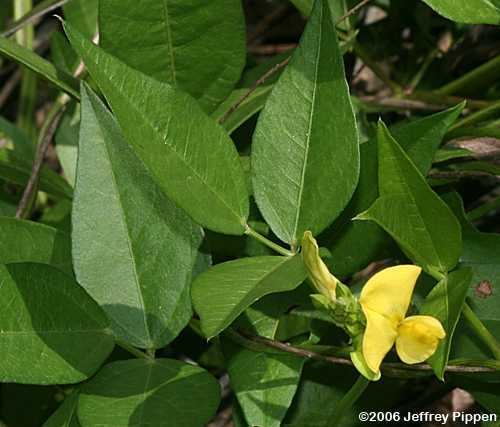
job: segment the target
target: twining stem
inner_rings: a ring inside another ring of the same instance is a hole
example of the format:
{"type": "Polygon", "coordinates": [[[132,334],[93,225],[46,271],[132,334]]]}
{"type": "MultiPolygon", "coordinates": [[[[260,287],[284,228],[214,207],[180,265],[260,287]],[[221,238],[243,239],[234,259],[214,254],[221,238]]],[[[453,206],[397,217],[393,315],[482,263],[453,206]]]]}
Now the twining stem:
{"type": "Polygon", "coordinates": [[[56,131],[65,108],[68,97],[64,95],[57,100],[49,112],[40,133],[38,144],[30,176],[19,203],[16,212],[16,218],[26,218],[30,216],[31,211],[37,192],[40,174],[47,149],[56,131]]]}
{"type": "Polygon", "coordinates": [[[471,326],[477,335],[490,350],[495,358],[496,360],[500,360],[500,344],[497,340],[484,325],[467,303],[465,303],[462,309],[462,312],[469,325],[471,326]]]}
{"type": "Polygon", "coordinates": [[[342,419],[345,414],[351,407],[360,397],[366,389],[370,382],[369,380],[364,377],[360,375],[355,383],[348,392],[343,397],[336,407],[334,415],[332,419],[329,424],[329,427],[337,427],[340,423],[342,419]]]}
{"type": "Polygon", "coordinates": [[[117,345],[136,357],[148,360],[154,359],[154,357],[152,357],[148,354],[124,342],[118,340],[116,341],[115,341],[117,345]]]}
{"type": "Polygon", "coordinates": [[[276,252],[284,256],[293,256],[294,253],[271,241],[264,236],[260,234],[249,226],[247,225],[245,230],[245,234],[252,237],[258,241],[276,252]]]}
{"type": "MultiPolygon", "coordinates": [[[[242,346],[247,341],[249,348],[256,348],[256,345],[260,345],[308,359],[312,359],[328,363],[353,367],[352,361],[346,358],[326,355],[318,353],[282,342],[251,334],[241,330],[237,332],[232,330],[229,336],[233,339],[238,334],[238,341],[242,346]]],[[[398,376],[403,373],[422,374],[432,374],[433,368],[428,364],[424,364],[408,365],[400,363],[384,362],[381,366],[382,372],[389,375],[398,376]]],[[[462,361],[456,364],[448,364],[446,367],[446,372],[468,373],[489,372],[496,372],[500,371],[500,364],[481,361],[474,365],[466,364],[462,361]]]]}

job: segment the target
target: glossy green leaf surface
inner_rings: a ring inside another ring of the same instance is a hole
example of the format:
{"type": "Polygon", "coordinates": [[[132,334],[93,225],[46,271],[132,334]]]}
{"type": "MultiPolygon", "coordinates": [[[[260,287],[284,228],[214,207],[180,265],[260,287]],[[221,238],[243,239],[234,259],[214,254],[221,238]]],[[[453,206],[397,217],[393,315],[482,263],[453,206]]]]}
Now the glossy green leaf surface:
{"type": "Polygon", "coordinates": [[[65,29],[73,46],[82,57],[91,75],[95,79],[111,106],[127,140],[167,196],[186,211],[195,221],[212,230],[228,234],[243,234],[249,208],[248,195],[237,151],[225,131],[204,113],[193,98],[178,89],[147,76],[129,67],[93,44],[67,24],[65,29]]]}
{"type": "Polygon", "coordinates": [[[54,268],[43,264],[25,263],[18,263],[0,266],[0,299],[4,304],[0,318],[0,351],[3,356],[0,372],[0,381],[34,384],[63,384],[80,382],[93,375],[110,353],[114,345],[105,314],[98,306],[72,278],[54,268]]]}
{"type": "Polygon", "coordinates": [[[439,379],[444,380],[444,375],[450,352],[453,337],[469,287],[472,277],[472,271],[468,267],[454,271],[440,281],[431,291],[427,296],[420,310],[421,314],[433,316],[439,320],[446,332],[446,337],[440,343],[435,353],[428,361],[433,368],[439,379]]]}
{"type": "Polygon", "coordinates": [[[53,64],[30,50],[6,38],[0,37],[0,54],[12,60],[17,62],[33,71],[38,75],[52,83],[61,90],[75,98],[78,99],[79,95],[78,88],[78,83],[76,79],[62,71],[57,69],[53,64]]]}
{"type": "Polygon", "coordinates": [[[207,338],[212,338],[228,326],[248,307],[260,298],[271,293],[282,292],[295,289],[306,278],[306,272],[300,255],[292,257],[268,256],[245,258],[216,265],[196,278],[192,286],[192,297],[195,310],[200,315],[202,331],[207,338]]]}
{"type": "Polygon", "coordinates": [[[220,0],[216,2],[209,2],[202,0],[144,0],[140,2],[132,0],[101,0],[99,8],[100,36],[100,44],[105,50],[132,67],[156,79],[179,87],[197,99],[206,111],[211,111],[227,97],[239,79],[245,62],[245,23],[241,2],[237,0],[220,0]]]}
{"type": "Polygon", "coordinates": [[[344,73],[344,67],[332,15],[326,2],[318,1],[299,44],[290,62],[273,89],[260,116],[253,138],[251,159],[254,191],[257,203],[265,219],[279,238],[288,243],[297,242],[305,230],[310,230],[315,234],[319,233],[333,221],[347,204],[357,184],[359,172],[359,155],[358,136],[354,114],[344,73]]]}
{"type": "MultiPolygon", "coordinates": [[[[350,221],[353,217],[369,208],[378,197],[378,158],[376,137],[360,145],[361,163],[360,174],[358,186],[350,202],[342,214],[327,231],[328,237],[325,243],[331,252],[331,258],[324,259],[335,274],[344,275],[349,275],[362,269],[375,259],[388,258],[396,252],[393,242],[382,229],[373,223],[361,221],[350,221]]],[[[455,121],[462,110],[463,106],[459,105],[453,108],[413,121],[400,124],[391,128],[391,133],[408,155],[420,172],[425,176],[429,169],[436,151],[450,125],[455,121]]]]}
{"type": "Polygon", "coordinates": [[[0,234],[2,237],[0,240],[0,264],[28,262],[47,264],[52,266],[71,276],[73,272],[71,254],[71,245],[70,236],[63,232],[54,228],[38,223],[30,221],[12,218],[0,217],[0,234]]]}
{"type": "Polygon", "coordinates": [[[458,22],[473,24],[500,24],[500,3],[496,0],[422,0],[426,3],[438,13],[451,20],[458,22]]]}
{"type": "Polygon", "coordinates": [[[184,212],[165,197],[123,138],[119,127],[114,118],[97,96],[87,86],[82,87],[82,119],[80,131],[78,168],[73,211],[73,229],[72,236],[74,264],[77,277],[80,283],[107,313],[112,323],[113,330],[120,339],[140,348],[159,348],[174,339],[191,318],[191,304],[189,292],[193,268],[202,238],[202,230],[184,212]]]}
{"type": "Polygon", "coordinates": [[[431,189],[422,175],[403,150],[390,134],[384,124],[380,122],[378,130],[379,197],[369,209],[356,218],[373,220],[393,237],[408,256],[432,275],[441,276],[454,267],[457,263],[462,249],[460,224],[450,209],[431,189]]]}
{"type": "Polygon", "coordinates": [[[155,361],[139,360],[130,360],[114,362],[105,366],[94,378],[82,387],[78,407],[78,417],[82,427],[143,426],[197,427],[205,425],[214,416],[219,403],[219,384],[208,372],[200,368],[180,361],[168,359],[156,359],[155,361]]]}

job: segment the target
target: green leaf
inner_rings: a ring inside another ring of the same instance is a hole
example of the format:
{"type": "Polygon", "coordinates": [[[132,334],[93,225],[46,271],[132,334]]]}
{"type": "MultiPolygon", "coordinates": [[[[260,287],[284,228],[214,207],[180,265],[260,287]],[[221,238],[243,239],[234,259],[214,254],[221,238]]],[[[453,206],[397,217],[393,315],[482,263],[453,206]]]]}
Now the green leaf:
{"type": "Polygon", "coordinates": [[[356,218],[366,220],[373,220],[392,236],[408,256],[433,276],[440,278],[456,265],[462,249],[460,224],[449,208],[431,189],[422,175],[403,150],[391,136],[385,125],[381,122],[378,128],[379,190],[380,196],[368,210],[361,214],[356,218]]]}
{"type": "MultiPolygon", "coordinates": [[[[27,183],[31,174],[31,170],[32,166],[31,162],[19,159],[13,155],[9,157],[9,161],[0,160],[0,178],[4,180],[24,187],[27,183]]],[[[55,196],[70,199],[72,198],[73,191],[70,185],[60,176],[52,170],[45,166],[41,169],[40,178],[40,190],[55,196]]]]}
{"type": "Polygon", "coordinates": [[[313,7],[313,0],[291,0],[291,1],[296,8],[305,16],[309,16],[311,14],[313,7]]]}
{"type": "MultiPolygon", "coordinates": [[[[463,252],[461,258],[461,265],[466,266],[472,269],[473,274],[468,293],[467,303],[490,332],[500,340],[500,313],[498,309],[500,302],[500,293],[496,290],[500,289],[500,234],[479,232],[468,222],[463,209],[462,201],[457,193],[449,193],[442,197],[451,208],[462,224],[463,246],[463,252]]],[[[478,338],[465,320],[461,319],[458,325],[452,348],[452,358],[478,359],[491,358],[491,353],[478,338]]]]}
{"type": "Polygon", "coordinates": [[[42,427],[80,427],[80,423],[78,421],[76,411],[78,402],[79,392],[75,390],[70,395],[65,398],[63,402],[50,418],[44,423],[42,427]]]}
{"type": "MultiPolygon", "coordinates": [[[[224,337],[222,341],[230,378],[231,386],[235,393],[245,417],[250,426],[279,426],[295,394],[305,359],[285,353],[257,352],[236,345],[224,337]]],[[[291,307],[296,306],[308,298],[310,287],[303,285],[290,292],[273,294],[264,297],[250,307],[240,316],[236,322],[237,327],[271,339],[286,340],[291,336],[278,336],[287,326],[291,326],[291,316],[285,314],[291,307]]]]}
{"type": "Polygon", "coordinates": [[[449,19],[457,22],[473,24],[492,24],[496,25],[500,24],[500,3],[496,0],[422,0],[426,3],[438,13],[449,19]]]}
{"type": "Polygon", "coordinates": [[[390,131],[394,138],[401,146],[417,168],[424,177],[431,167],[436,152],[450,126],[455,122],[462,112],[465,106],[465,101],[451,108],[424,118],[408,122],[395,125],[390,131]]]}
{"type": "MultiPolygon", "coordinates": [[[[380,259],[390,257],[397,251],[392,241],[382,229],[375,224],[364,221],[350,221],[353,217],[369,208],[378,197],[377,154],[377,142],[374,138],[360,145],[361,163],[359,184],[350,202],[343,213],[328,231],[328,236],[325,243],[331,252],[331,257],[325,260],[332,271],[341,276],[346,276],[362,269],[375,259],[380,259]]],[[[464,106],[461,104],[450,109],[413,121],[399,124],[391,128],[391,132],[421,173],[425,176],[431,166],[433,157],[447,130],[454,123],[464,106]]]]}
{"type": "Polygon", "coordinates": [[[291,403],[296,391],[305,359],[289,354],[274,354],[250,351],[244,348],[234,349],[227,364],[232,388],[235,392],[247,422],[252,426],[267,427],[279,427],[291,403]]]}
{"type": "Polygon", "coordinates": [[[446,337],[440,343],[435,353],[428,361],[432,367],[438,378],[444,381],[444,375],[450,352],[453,337],[468,290],[472,277],[472,270],[468,268],[464,268],[454,271],[442,279],[431,291],[427,296],[420,310],[420,314],[433,316],[439,320],[445,329],[446,337]]]}
{"type": "Polygon", "coordinates": [[[355,118],[344,73],[344,66],[331,13],[326,2],[318,1],[299,45],[293,55],[290,63],[282,74],[260,115],[253,139],[252,153],[253,184],[256,201],[265,219],[279,238],[288,243],[294,243],[301,238],[304,230],[311,230],[316,235],[331,223],[347,204],[355,189],[359,173],[359,147],[355,118]]]}
{"type": "Polygon", "coordinates": [[[90,73],[102,90],[114,112],[127,140],[167,196],[186,211],[194,220],[212,230],[228,234],[243,234],[249,208],[249,199],[238,154],[227,134],[202,111],[193,98],[168,84],[159,82],[127,66],[88,41],[67,23],[65,28],[72,45],[82,57],[90,73]]]}
{"type": "Polygon", "coordinates": [[[71,0],[64,5],[63,8],[65,19],[74,27],[87,38],[93,38],[97,32],[99,0],[71,0]]]}
{"type": "Polygon", "coordinates": [[[196,278],[192,286],[192,295],[194,307],[201,319],[201,328],[207,338],[211,338],[218,334],[233,322],[243,311],[260,298],[271,293],[290,291],[294,289],[305,280],[306,272],[300,255],[292,257],[268,256],[244,258],[216,265],[196,278]]]}
{"type": "Polygon", "coordinates": [[[132,0],[105,0],[100,2],[99,28],[100,32],[100,44],[105,50],[130,66],[156,79],[179,87],[197,99],[206,111],[213,111],[217,105],[227,97],[239,79],[246,59],[245,52],[245,23],[241,1],[229,0],[220,0],[216,2],[205,2],[198,0],[144,0],[139,2],[132,0]]]}
{"type": "Polygon", "coordinates": [[[26,262],[32,262],[50,265],[71,276],[73,275],[71,256],[71,243],[69,235],[54,228],[38,223],[30,221],[12,218],[0,217],[0,233],[2,237],[0,240],[0,264],[4,264],[26,262]]]}
{"type": "Polygon", "coordinates": [[[54,84],[59,89],[77,99],[79,98],[78,83],[76,79],[62,71],[57,69],[52,63],[46,60],[32,51],[6,38],[0,37],[0,53],[6,57],[21,64],[30,69],[43,78],[54,84]]]}
{"type": "Polygon", "coordinates": [[[82,427],[146,426],[195,427],[204,426],[215,414],[220,400],[219,384],[209,373],[198,367],[175,360],[165,359],[152,360],[135,360],[119,361],[107,365],[90,381],[82,387],[78,408],[78,416],[82,427]]]}
{"type": "Polygon", "coordinates": [[[56,67],[65,72],[69,74],[73,74],[76,70],[80,62],[80,60],[75,52],[72,48],[65,36],[60,32],[56,32],[52,34],[51,45],[51,53],[52,61],[56,67]]]}
{"type": "Polygon", "coordinates": [[[18,263],[0,266],[0,299],[4,304],[0,318],[0,352],[3,356],[0,372],[0,381],[35,384],[62,384],[75,383],[85,380],[95,372],[110,353],[114,345],[105,315],[98,306],[73,279],[54,268],[43,264],[25,263],[18,263]]]}
{"type": "Polygon", "coordinates": [[[172,341],[186,325],[192,314],[189,292],[193,268],[202,239],[202,230],[184,212],[165,197],[123,138],[115,119],[96,95],[85,84],[82,88],[82,119],[80,133],[77,180],[73,210],[73,255],[76,274],[79,282],[108,314],[115,334],[122,340],[140,348],[159,348],[172,341]]]}
{"type": "MultiPolygon", "coordinates": [[[[312,362],[305,365],[301,381],[292,406],[288,412],[283,425],[289,427],[331,427],[331,422],[335,414],[339,403],[359,376],[354,368],[316,362],[312,362]]],[[[382,407],[384,409],[401,406],[397,404],[409,401],[401,399],[409,396],[409,387],[402,381],[384,377],[379,381],[370,383],[367,389],[360,398],[345,415],[340,426],[345,427],[357,427],[361,425],[358,416],[360,411],[380,411],[382,407]]]]}

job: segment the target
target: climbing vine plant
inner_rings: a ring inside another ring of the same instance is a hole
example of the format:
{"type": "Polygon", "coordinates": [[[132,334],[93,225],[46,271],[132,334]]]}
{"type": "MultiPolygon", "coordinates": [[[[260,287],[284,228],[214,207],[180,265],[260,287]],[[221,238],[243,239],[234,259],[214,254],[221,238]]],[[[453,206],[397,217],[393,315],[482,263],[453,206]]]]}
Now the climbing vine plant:
{"type": "Polygon", "coordinates": [[[234,0],[65,0],[14,0],[0,10],[0,82],[0,394],[1,426],[225,426],[353,426],[364,420],[360,414],[389,413],[393,418],[373,421],[398,422],[403,413],[430,407],[456,388],[465,390],[475,399],[477,415],[491,422],[500,411],[500,237],[498,225],[500,128],[499,2],[479,0],[319,0],[267,1],[268,15],[254,17],[257,2],[234,0]],[[287,19],[300,29],[284,50],[272,27],[287,19]],[[487,58],[466,46],[483,37],[487,58]],[[275,47],[279,54],[258,53],[275,47]]]}

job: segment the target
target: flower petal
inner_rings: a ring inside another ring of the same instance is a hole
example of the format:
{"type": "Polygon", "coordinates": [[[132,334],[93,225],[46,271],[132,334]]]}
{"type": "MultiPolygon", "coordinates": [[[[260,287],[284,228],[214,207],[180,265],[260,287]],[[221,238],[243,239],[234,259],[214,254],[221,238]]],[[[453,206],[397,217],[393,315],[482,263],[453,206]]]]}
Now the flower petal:
{"type": "Polygon", "coordinates": [[[397,331],[396,326],[385,317],[369,309],[363,308],[363,310],[366,317],[367,323],[363,338],[362,347],[363,355],[367,365],[375,374],[379,373],[381,362],[393,346],[397,336],[397,331]]]}
{"type": "Polygon", "coordinates": [[[333,301],[336,299],[336,288],[338,280],[331,274],[328,268],[319,255],[319,249],[316,241],[309,230],[304,233],[302,244],[302,255],[304,263],[308,272],[309,277],[318,291],[323,295],[333,301]]]}
{"type": "Polygon", "coordinates": [[[446,335],[442,325],[435,317],[419,315],[417,316],[411,316],[405,319],[400,325],[398,329],[398,335],[396,341],[396,346],[397,352],[401,360],[408,364],[414,364],[422,362],[426,360],[433,355],[437,348],[440,339],[443,339],[446,335]]]}
{"type": "Polygon", "coordinates": [[[386,317],[396,325],[404,319],[410,303],[414,287],[418,277],[421,271],[420,267],[413,265],[399,265],[401,266],[389,267],[379,272],[370,278],[363,288],[359,300],[362,307],[378,313],[386,317]]]}

